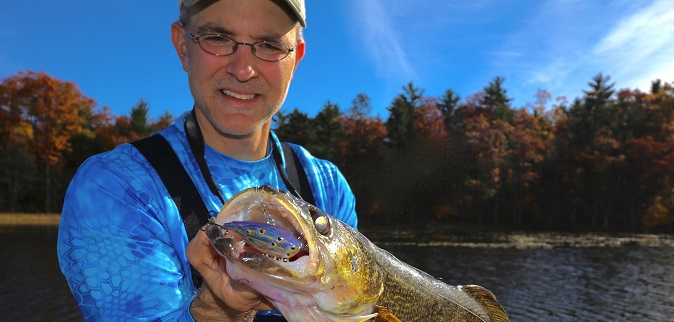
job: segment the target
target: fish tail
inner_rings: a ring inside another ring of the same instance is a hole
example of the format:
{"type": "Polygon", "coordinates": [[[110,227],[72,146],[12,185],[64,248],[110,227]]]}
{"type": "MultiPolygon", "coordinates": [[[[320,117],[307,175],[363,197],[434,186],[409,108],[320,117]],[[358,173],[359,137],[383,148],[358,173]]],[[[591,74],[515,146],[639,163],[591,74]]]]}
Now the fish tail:
{"type": "Polygon", "coordinates": [[[477,285],[462,285],[458,287],[458,288],[464,291],[472,298],[480,304],[485,310],[490,318],[490,321],[495,322],[506,322],[510,321],[504,308],[498,303],[494,294],[485,288],[477,285]]]}

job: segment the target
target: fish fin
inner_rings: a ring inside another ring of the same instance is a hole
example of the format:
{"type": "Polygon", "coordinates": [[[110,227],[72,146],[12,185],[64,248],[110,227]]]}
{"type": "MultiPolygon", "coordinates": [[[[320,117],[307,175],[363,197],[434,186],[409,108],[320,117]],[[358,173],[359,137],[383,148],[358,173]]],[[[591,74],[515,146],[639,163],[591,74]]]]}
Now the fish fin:
{"type": "MultiPolygon", "coordinates": [[[[334,314],[330,312],[324,311],[316,305],[309,307],[308,311],[305,313],[296,314],[297,319],[291,317],[293,316],[286,316],[283,309],[278,308],[284,315],[288,321],[332,321],[351,322],[349,321],[357,322],[372,321],[372,319],[376,318],[378,314],[377,313],[365,314],[349,316],[334,314]]],[[[293,314],[300,311],[294,309],[293,314]]],[[[376,321],[387,321],[385,320],[373,320],[376,321]]],[[[395,320],[391,320],[391,322],[397,322],[395,320]]]]}
{"type": "MultiPolygon", "coordinates": [[[[373,321],[388,321],[386,320],[380,320],[374,318],[378,318],[378,314],[376,313],[364,315],[348,316],[344,316],[332,314],[327,314],[324,312],[323,314],[327,317],[333,321],[352,321],[356,322],[373,321]]],[[[390,322],[395,322],[397,321],[395,320],[390,320],[390,322]]],[[[400,322],[399,319],[397,322],[400,322]]]]}
{"type": "Polygon", "coordinates": [[[483,307],[487,313],[487,314],[493,322],[506,322],[510,321],[504,308],[498,303],[494,294],[490,291],[483,287],[476,285],[461,285],[457,287],[466,293],[483,307]]]}
{"type": "Polygon", "coordinates": [[[387,307],[375,306],[375,311],[378,315],[374,318],[373,322],[401,322],[393,313],[390,309],[386,308],[387,307]]]}

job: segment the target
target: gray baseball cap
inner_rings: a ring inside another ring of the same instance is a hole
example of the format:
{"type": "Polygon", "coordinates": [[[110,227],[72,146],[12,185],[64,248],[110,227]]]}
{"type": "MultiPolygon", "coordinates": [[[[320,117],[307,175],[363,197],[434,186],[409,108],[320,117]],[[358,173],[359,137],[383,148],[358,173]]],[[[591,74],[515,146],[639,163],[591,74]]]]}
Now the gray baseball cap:
{"type": "MultiPolygon", "coordinates": [[[[290,8],[295,15],[299,22],[302,27],[306,27],[306,17],[305,0],[283,0],[290,8]]],[[[178,0],[179,10],[181,10],[183,6],[192,6],[200,0],[178,0]]]]}

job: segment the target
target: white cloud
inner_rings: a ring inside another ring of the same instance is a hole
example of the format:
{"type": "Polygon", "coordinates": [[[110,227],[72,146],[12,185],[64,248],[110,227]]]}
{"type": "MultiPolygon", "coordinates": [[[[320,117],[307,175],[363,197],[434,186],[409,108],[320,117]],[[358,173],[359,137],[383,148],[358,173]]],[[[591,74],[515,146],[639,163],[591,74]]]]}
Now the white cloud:
{"type": "Polygon", "coordinates": [[[412,81],[425,87],[433,86],[440,81],[445,87],[464,86],[463,95],[471,94],[468,84],[472,87],[488,78],[498,75],[506,77],[506,87],[520,105],[531,100],[537,88],[548,90],[554,97],[562,95],[570,99],[580,96],[593,76],[600,72],[611,77],[617,88],[638,88],[648,91],[651,81],[658,78],[671,83],[674,78],[674,0],[618,0],[596,1],[570,0],[518,1],[505,3],[493,0],[474,0],[467,2],[438,2],[434,0],[417,0],[411,7],[409,0],[350,0],[351,18],[358,19],[353,30],[361,42],[363,55],[389,87],[399,88],[400,84],[412,81]]]}
{"type": "Polygon", "coordinates": [[[578,88],[583,86],[583,80],[578,80],[583,62],[586,56],[588,45],[593,40],[587,29],[592,27],[586,21],[595,9],[592,5],[581,1],[569,1],[549,0],[536,3],[530,10],[530,16],[519,16],[513,23],[512,32],[503,34],[501,43],[493,53],[490,63],[500,75],[505,76],[510,94],[516,94],[514,103],[522,105],[530,101],[538,89],[544,89],[556,96],[574,97],[580,92],[578,88]]]}
{"type": "Polygon", "coordinates": [[[385,78],[390,79],[395,79],[396,86],[400,83],[399,79],[405,79],[405,81],[416,78],[416,73],[401,43],[400,32],[394,29],[391,14],[387,9],[389,7],[384,3],[391,0],[358,0],[353,2],[354,6],[353,10],[358,13],[356,16],[361,18],[360,25],[363,27],[356,30],[361,33],[363,45],[366,50],[369,58],[376,67],[376,71],[385,78]]]}
{"type": "Polygon", "coordinates": [[[666,0],[655,0],[647,7],[619,21],[594,48],[592,52],[594,59],[607,69],[617,82],[619,87],[637,87],[648,91],[651,81],[659,78],[665,81],[674,81],[674,2],[666,0]]]}
{"type": "Polygon", "coordinates": [[[669,82],[674,81],[674,6],[673,0],[615,0],[604,2],[594,2],[549,0],[540,3],[531,16],[518,23],[519,29],[512,33],[505,35],[502,44],[494,53],[491,65],[503,71],[513,92],[534,94],[536,87],[548,90],[555,96],[564,95],[571,99],[582,95],[582,91],[593,76],[600,72],[611,77],[617,88],[639,88],[645,91],[650,88],[650,82],[658,78],[669,82]]]}

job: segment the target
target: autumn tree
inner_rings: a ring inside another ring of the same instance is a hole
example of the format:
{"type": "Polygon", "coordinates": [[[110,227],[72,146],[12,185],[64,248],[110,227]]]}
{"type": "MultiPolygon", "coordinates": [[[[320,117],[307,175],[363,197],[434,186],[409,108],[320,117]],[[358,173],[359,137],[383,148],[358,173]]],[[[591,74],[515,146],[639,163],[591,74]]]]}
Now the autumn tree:
{"type": "Polygon", "coordinates": [[[4,79],[0,84],[0,135],[2,147],[7,148],[11,146],[18,145],[24,146],[27,140],[32,137],[32,129],[27,121],[22,117],[25,110],[21,104],[22,102],[16,98],[22,85],[18,75],[4,79]]]}
{"type": "Polygon", "coordinates": [[[541,178],[545,160],[554,152],[548,149],[554,138],[553,125],[545,112],[545,104],[551,96],[547,91],[538,91],[537,96],[537,103],[532,108],[532,114],[525,109],[514,110],[511,119],[512,131],[509,137],[509,152],[507,157],[504,176],[506,181],[505,194],[511,208],[512,224],[521,225],[528,217],[532,223],[534,217],[540,212],[539,205],[539,192],[542,187],[541,178]]]}
{"type": "Polygon", "coordinates": [[[381,151],[383,140],[386,135],[386,131],[383,122],[377,117],[371,117],[366,114],[370,108],[370,99],[364,94],[358,94],[356,98],[352,101],[352,106],[346,110],[348,111],[339,117],[341,133],[340,138],[337,144],[339,151],[339,165],[354,177],[366,168],[360,168],[359,164],[372,164],[380,161],[381,151]]]}
{"type": "Polygon", "coordinates": [[[464,184],[468,192],[462,202],[476,216],[479,223],[486,223],[484,218],[485,214],[491,213],[492,222],[497,224],[500,220],[498,216],[502,213],[504,197],[503,193],[504,181],[507,176],[507,166],[511,151],[513,134],[515,130],[511,123],[514,112],[509,103],[511,99],[506,96],[507,91],[502,87],[504,79],[496,76],[482,91],[466,98],[466,103],[456,112],[461,114],[462,122],[462,139],[471,157],[465,160],[469,163],[468,172],[464,179],[464,184]]]}
{"type": "Polygon", "coordinates": [[[631,203],[629,220],[633,227],[640,224],[647,228],[665,225],[671,227],[674,221],[674,158],[674,83],[664,83],[654,80],[651,93],[647,95],[639,93],[620,91],[618,96],[622,104],[630,104],[638,107],[639,111],[632,114],[639,115],[638,121],[643,130],[627,140],[627,159],[634,171],[633,194],[630,199],[639,198],[631,203]]]}
{"type": "Polygon", "coordinates": [[[383,121],[378,117],[369,117],[370,99],[364,94],[358,94],[354,99],[351,106],[339,118],[341,134],[337,143],[338,153],[337,164],[349,182],[359,201],[357,205],[359,214],[364,214],[361,218],[367,222],[367,218],[371,218],[371,215],[379,210],[379,205],[375,199],[374,191],[382,184],[377,181],[380,175],[382,157],[383,141],[387,134],[383,121]]]}
{"type": "Polygon", "coordinates": [[[21,115],[22,121],[30,125],[31,134],[27,136],[25,143],[26,150],[34,156],[37,164],[44,169],[45,207],[46,212],[51,210],[51,188],[52,170],[59,162],[63,153],[71,147],[69,137],[82,130],[82,120],[79,112],[85,109],[92,110],[95,105],[93,99],[84,96],[74,83],[58,80],[42,72],[25,71],[4,80],[2,99],[3,112],[3,128],[7,129],[7,123],[22,124],[16,121],[16,115],[21,115]]]}
{"type": "Polygon", "coordinates": [[[26,143],[28,149],[40,159],[52,165],[57,162],[62,152],[70,148],[68,137],[81,129],[81,119],[78,112],[83,109],[93,109],[94,101],[81,93],[74,83],[62,81],[51,77],[43,72],[26,71],[9,77],[3,81],[3,103],[3,119],[3,129],[21,124],[22,119],[30,124],[32,132],[26,143]]]}

